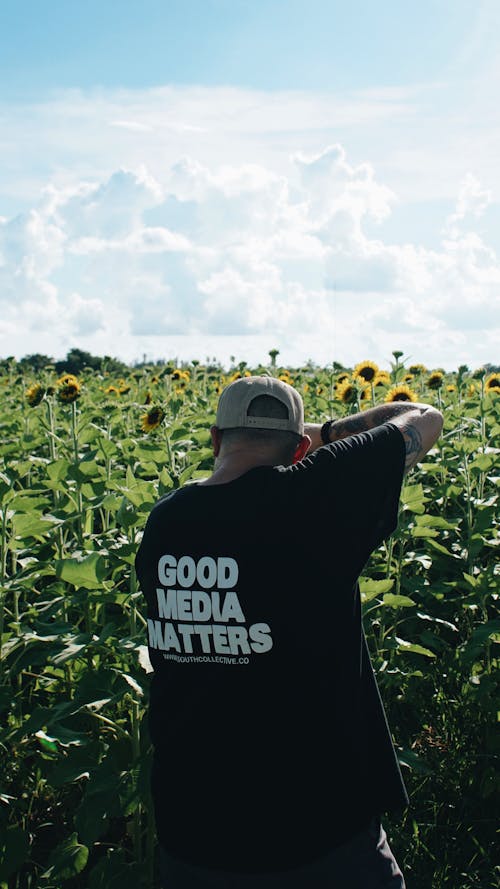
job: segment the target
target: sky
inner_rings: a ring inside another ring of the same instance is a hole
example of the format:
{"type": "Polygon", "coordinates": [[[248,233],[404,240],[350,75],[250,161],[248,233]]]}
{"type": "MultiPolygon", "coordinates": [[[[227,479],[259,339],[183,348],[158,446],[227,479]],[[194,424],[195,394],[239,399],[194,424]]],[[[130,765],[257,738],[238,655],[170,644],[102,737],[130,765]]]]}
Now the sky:
{"type": "Polygon", "coordinates": [[[162,359],[267,362],[269,349],[279,348],[282,365],[353,363],[369,358],[388,368],[393,350],[435,369],[500,363],[500,8],[497,0],[424,0],[416,4],[392,0],[188,0],[24,1],[0,0],[0,357],[40,352],[59,359],[74,347],[133,361],[162,359]]]}

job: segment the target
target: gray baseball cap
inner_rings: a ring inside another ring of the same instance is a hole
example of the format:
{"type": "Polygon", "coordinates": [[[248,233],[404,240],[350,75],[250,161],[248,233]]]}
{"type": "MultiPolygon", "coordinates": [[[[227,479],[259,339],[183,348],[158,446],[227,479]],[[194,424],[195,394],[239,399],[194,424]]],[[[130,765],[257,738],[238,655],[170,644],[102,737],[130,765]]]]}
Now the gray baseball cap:
{"type": "Polygon", "coordinates": [[[288,384],[271,376],[254,376],[241,378],[233,382],[223,390],[218,403],[216,418],[216,425],[219,429],[240,428],[257,428],[290,431],[302,436],[304,432],[304,412],[302,399],[298,391],[288,384]],[[248,409],[250,404],[256,397],[261,395],[272,396],[284,404],[289,417],[281,419],[270,417],[248,416],[248,409]]]}

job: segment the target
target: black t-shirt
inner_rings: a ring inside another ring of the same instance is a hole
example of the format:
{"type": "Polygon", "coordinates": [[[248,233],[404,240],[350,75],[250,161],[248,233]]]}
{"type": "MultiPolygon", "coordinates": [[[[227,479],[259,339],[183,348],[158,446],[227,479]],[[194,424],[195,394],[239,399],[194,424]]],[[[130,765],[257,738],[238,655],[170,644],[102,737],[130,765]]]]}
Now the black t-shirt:
{"type": "Polygon", "coordinates": [[[365,826],[374,814],[403,810],[408,801],[369,656],[362,625],[358,578],[371,552],[395,529],[405,456],[404,440],[396,427],[388,424],[325,446],[292,467],[261,466],[224,485],[191,484],[161,499],[150,514],[136,561],[137,576],[147,601],[149,654],[154,669],[150,707],[150,726],[154,749],[152,788],[159,841],[169,853],[197,864],[245,872],[279,870],[305,863],[347,840],[365,826]]]}

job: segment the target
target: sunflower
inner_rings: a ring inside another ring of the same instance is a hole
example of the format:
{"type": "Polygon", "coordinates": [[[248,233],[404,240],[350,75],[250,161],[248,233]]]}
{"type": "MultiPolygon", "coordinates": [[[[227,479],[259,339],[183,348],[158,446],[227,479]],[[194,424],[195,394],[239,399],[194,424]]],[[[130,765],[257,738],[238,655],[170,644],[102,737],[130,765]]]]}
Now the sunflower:
{"type": "Polygon", "coordinates": [[[342,373],[337,377],[336,382],[336,384],[340,384],[344,382],[349,379],[349,374],[347,373],[342,373]]]}
{"type": "Polygon", "coordinates": [[[403,378],[403,382],[410,383],[414,378],[414,374],[411,373],[407,373],[403,378]]]}
{"type": "Polygon", "coordinates": [[[144,432],[150,432],[157,428],[161,423],[165,416],[164,410],[159,406],[154,406],[147,412],[141,416],[141,427],[144,432]]]}
{"type": "Polygon", "coordinates": [[[119,386],[119,393],[122,394],[127,394],[130,390],[131,387],[130,386],[126,384],[123,384],[119,386]]]}
{"type": "Polygon", "coordinates": [[[106,394],[119,396],[120,394],[120,389],[113,385],[109,385],[105,390],[106,394]]]}
{"type": "Polygon", "coordinates": [[[243,377],[247,377],[251,376],[251,374],[248,370],[243,373],[239,372],[241,371],[235,371],[229,378],[229,382],[233,382],[243,377]]]}
{"type": "Polygon", "coordinates": [[[152,400],[152,395],[150,391],[147,391],[145,394],[143,402],[146,406],[147,405],[151,404],[152,400]]]}
{"type": "Polygon", "coordinates": [[[380,386],[389,385],[391,381],[390,374],[386,371],[380,369],[375,378],[374,382],[374,386],[380,386]]]}
{"type": "Polygon", "coordinates": [[[421,374],[426,372],[426,367],[422,364],[416,364],[412,365],[408,368],[409,372],[415,376],[421,375],[421,374]]]}
{"type": "Polygon", "coordinates": [[[452,392],[456,391],[456,386],[452,384],[448,385],[447,384],[446,390],[451,393],[452,392]]]}
{"type": "Polygon", "coordinates": [[[178,368],[173,371],[172,375],[172,379],[177,381],[181,380],[188,381],[190,380],[190,375],[189,371],[183,371],[178,368]]]}
{"type": "Polygon", "coordinates": [[[491,373],[485,381],[485,391],[489,393],[500,393],[500,373],[491,373]]]}
{"type": "Polygon", "coordinates": [[[378,365],[372,361],[366,360],[365,361],[358,363],[353,370],[353,376],[362,378],[365,382],[370,383],[374,380],[379,370],[378,365]]]}
{"type": "Polygon", "coordinates": [[[30,407],[34,407],[38,405],[42,400],[45,394],[45,390],[43,386],[39,383],[34,383],[26,392],[26,398],[30,407]]]}
{"type": "Polygon", "coordinates": [[[474,383],[470,383],[468,387],[467,393],[468,397],[472,397],[475,395],[476,391],[476,386],[474,383]]]}
{"type": "Polygon", "coordinates": [[[284,373],[279,375],[278,379],[292,386],[294,385],[294,382],[290,375],[286,373],[284,373]]]}
{"type": "Polygon", "coordinates": [[[61,376],[55,383],[59,386],[66,386],[71,385],[78,384],[78,380],[76,376],[70,373],[68,373],[61,376]]]}
{"type": "Polygon", "coordinates": [[[304,383],[302,388],[304,393],[308,393],[310,388],[309,384],[308,383],[304,383]]]}
{"type": "Polygon", "coordinates": [[[443,373],[439,371],[433,371],[427,379],[426,383],[429,389],[438,389],[442,387],[443,381],[443,373]]]}
{"type": "Polygon", "coordinates": [[[66,374],[57,381],[57,399],[63,403],[68,404],[75,402],[81,395],[81,388],[78,380],[73,374],[66,374]]]}
{"type": "Polygon", "coordinates": [[[400,384],[390,389],[386,396],[385,401],[387,403],[399,401],[406,401],[417,402],[417,397],[407,384],[400,384]]]}
{"type": "Polygon", "coordinates": [[[356,385],[346,380],[343,383],[339,384],[336,390],[336,397],[344,403],[349,404],[355,403],[357,401],[358,393],[358,389],[356,385]]]}

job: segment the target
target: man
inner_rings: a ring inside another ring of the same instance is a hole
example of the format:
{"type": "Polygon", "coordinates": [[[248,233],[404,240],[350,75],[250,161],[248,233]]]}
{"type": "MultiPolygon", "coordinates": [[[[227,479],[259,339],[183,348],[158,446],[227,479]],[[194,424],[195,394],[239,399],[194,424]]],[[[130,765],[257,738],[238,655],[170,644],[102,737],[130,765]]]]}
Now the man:
{"type": "Polygon", "coordinates": [[[154,753],[152,785],[164,889],[250,889],[256,887],[367,889],[405,886],[381,825],[381,813],[405,809],[408,801],[362,631],[358,577],[371,553],[395,529],[403,473],[417,463],[435,442],[442,428],[442,415],[430,406],[401,402],[378,406],[345,419],[304,426],[302,398],[295,389],[273,377],[241,378],[222,391],[212,432],[215,472],[205,482],[189,485],[161,499],[149,517],[135,565],[148,606],[149,652],[154,671],[149,709],[154,753]]]}

